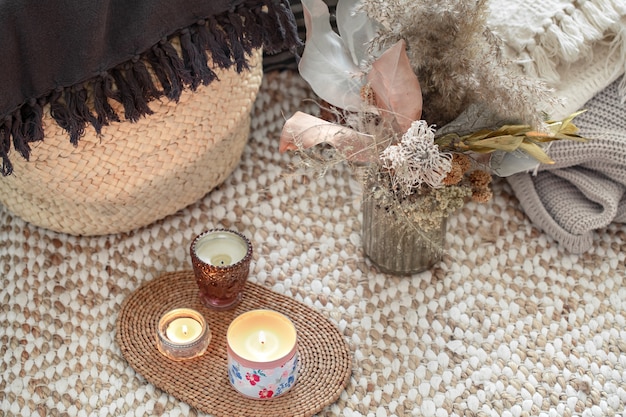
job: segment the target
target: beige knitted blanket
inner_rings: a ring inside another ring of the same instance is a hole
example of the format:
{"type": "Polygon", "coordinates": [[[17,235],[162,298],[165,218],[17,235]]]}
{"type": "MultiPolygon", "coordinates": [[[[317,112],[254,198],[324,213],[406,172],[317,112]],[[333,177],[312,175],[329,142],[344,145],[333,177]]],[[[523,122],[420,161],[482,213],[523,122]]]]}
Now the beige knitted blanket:
{"type": "Polygon", "coordinates": [[[586,104],[587,113],[583,114],[577,122],[583,134],[591,140],[586,143],[555,143],[549,153],[556,163],[550,166],[540,166],[537,173],[518,174],[507,178],[526,213],[535,224],[558,241],[568,250],[577,253],[588,251],[600,239],[605,228],[613,222],[626,223],[626,107],[621,104],[617,80],[586,104]]]}
{"type": "Polygon", "coordinates": [[[549,155],[558,162],[552,166],[540,166],[537,173],[520,174],[507,178],[526,213],[536,225],[574,253],[586,252],[602,237],[598,236],[611,222],[626,222],[626,94],[626,78],[619,78],[626,68],[626,2],[621,0],[527,0],[516,2],[505,0],[491,0],[490,26],[503,38],[508,56],[519,64],[526,73],[546,81],[563,104],[548,110],[554,119],[559,119],[583,108],[589,111],[576,119],[583,135],[592,140],[586,144],[563,142],[553,144],[549,155]]]}
{"type": "Polygon", "coordinates": [[[318,311],[336,325],[352,351],[352,375],[341,397],[319,416],[618,416],[626,410],[626,225],[610,224],[599,236],[594,247],[580,256],[569,253],[529,222],[507,182],[496,182],[494,200],[484,205],[468,204],[449,220],[444,261],[430,271],[410,277],[380,275],[363,256],[360,240],[360,186],[346,166],[335,167],[321,179],[294,174],[295,155],[278,153],[278,139],[284,120],[297,110],[314,112],[306,84],[292,73],[267,75],[254,107],[251,137],[240,165],[224,184],[195,204],[151,226],[125,234],[88,238],[56,234],[25,223],[0,207],[0,416],[200,416],[204,415],[149,383],[129,366],[115,341],[116,323],[122,302],[140,285],[168,271],[191,269],[187,248],[194,236],[209,227],[225,227],[239,230],[251,239],[255,248],[250,280],[301,302],[318,311]]]}

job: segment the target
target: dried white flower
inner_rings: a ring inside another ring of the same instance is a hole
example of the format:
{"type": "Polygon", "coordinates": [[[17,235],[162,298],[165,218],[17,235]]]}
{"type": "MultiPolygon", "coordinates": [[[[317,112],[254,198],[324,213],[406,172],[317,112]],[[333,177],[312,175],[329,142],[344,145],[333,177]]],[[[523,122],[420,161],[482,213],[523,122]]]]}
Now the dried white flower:
{"type": "Polygon", "coordinates": [[[428,186],[434,188],[439,188],[443,186],[443,181],[451,169],[451,154],[440,152],[439,147],[434,142],[435,130],[424,121],[420,120],[413,122],[398,144],[387,147],[381,154],[381,158],[383,165],[391,174],[393,186],[405,194],[409,195],[423,186],[428,186]]]}

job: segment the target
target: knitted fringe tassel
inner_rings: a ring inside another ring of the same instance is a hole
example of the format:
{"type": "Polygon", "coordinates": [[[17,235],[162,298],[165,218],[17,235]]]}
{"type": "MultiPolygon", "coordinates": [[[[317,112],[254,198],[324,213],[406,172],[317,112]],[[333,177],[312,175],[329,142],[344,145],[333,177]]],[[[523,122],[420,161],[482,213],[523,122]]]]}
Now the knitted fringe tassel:
{"type": "Polygon", "coordinates": [[[199,85],[207,85],[218,78],[215,73],[208,65],[209,60],[217,67],[225,69],[235,66],[239,73],[248,68],[247,60],[252,51],[261,47],[270,54],[289,49],[293,51],[302,44],[298,37],[296,24],[287,0],[267,0],[260,6],[255,1],[253,6],[245,2],[232,12],[201,20],[158,43],[139,57],[116,67],[83,84],[54,91],[45,97],[29,101],[0,121],[0,158],[2,162],[0,169],[3,176],[10,175],[14,169],[9,157],[11,146],[27,161],[30,156],[30,143],[44,139],[44,134],[42,126],[43,106],[49,103],[51,116],[68,134],[72,144],[77,145],[89,125],[99,134],[103,126],[120,119],[108,100],[114,100],[122,104],[124,111],[124,118],[132,122],[152,113],[149,102],[164,96],[176,102],[185,88],[195,91],[199,85]],[[175,42],[180,48],[180,54],[174,46],[175,42]]]}
{"type": "MultiPolygon", "coordinates": [[[[622,0],[588,0],[581,2],[576,2],[576,8],[567,8],[553,17],[550,25],[546,27],[544,33],[536,35],[536,44],[527,46],[523,54],[529,58],[523,60],[522,64],[528,74],[542,78],[550,84],[556,84],[560,81],[559,65],[573,63],[581,59],[593,59],[592,45],[610,38],[612,54],[618,54],[619,61],[624,63],[619,72],[626,70],[626,29],[622,21],[626,18],[626,3],[622,0]]],[[[626,94],[626,80],[621,85],[621,91],[626,94]]],[[[615,76],[620,74],[611,74],[615,76]]]]}

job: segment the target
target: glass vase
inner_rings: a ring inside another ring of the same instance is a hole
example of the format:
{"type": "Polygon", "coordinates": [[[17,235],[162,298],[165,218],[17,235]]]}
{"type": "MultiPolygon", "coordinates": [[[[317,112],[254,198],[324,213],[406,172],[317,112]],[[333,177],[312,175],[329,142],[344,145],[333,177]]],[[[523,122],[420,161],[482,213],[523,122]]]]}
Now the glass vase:
{"type": "Polygon", "coordinates": [[[374,194],[364,196],[362,204],[362,237],[364,253],[375,265],[382,272],[397,275],[409,275],[428,270],[441,261],[445,242],[447,219],[443,218],[433,227],[426,228],[421,227],[419,222],[411,221],[389,205],[377,200],[374,194]]]}

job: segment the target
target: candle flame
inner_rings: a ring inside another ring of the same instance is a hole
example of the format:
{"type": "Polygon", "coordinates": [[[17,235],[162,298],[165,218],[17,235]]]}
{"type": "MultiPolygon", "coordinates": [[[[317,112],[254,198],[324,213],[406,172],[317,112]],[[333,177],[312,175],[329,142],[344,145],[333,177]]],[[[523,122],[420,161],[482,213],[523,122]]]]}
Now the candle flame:
{"type": "Polygon", "coordinates": [[[183,323],[182,327],[182,331],[184,335],[187,335],[188,331],[188,329],[187,325],[184,325],[183,323]]]}
{"type": "Polygon", "coordinates": [[[260,331],[259,334],[259,341],[261,345],[264,345],[266,340],[266,339],[264,331],[260,331]]]}

